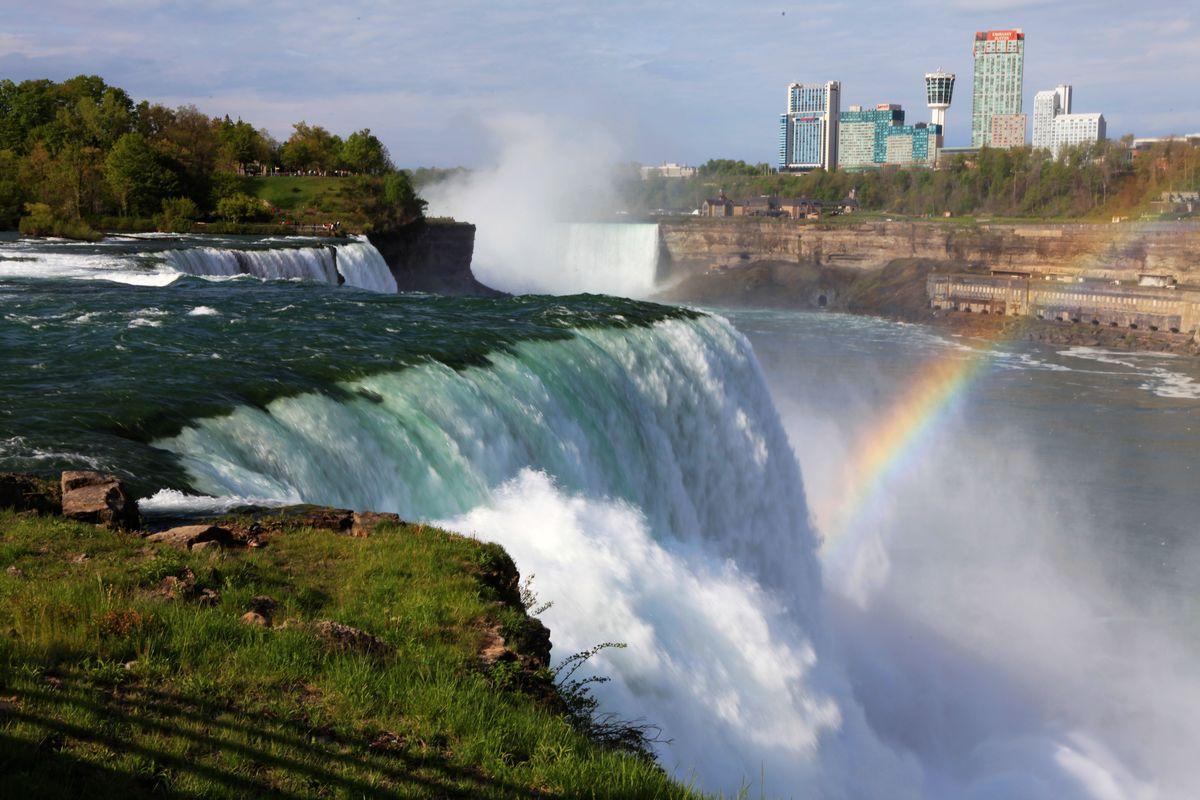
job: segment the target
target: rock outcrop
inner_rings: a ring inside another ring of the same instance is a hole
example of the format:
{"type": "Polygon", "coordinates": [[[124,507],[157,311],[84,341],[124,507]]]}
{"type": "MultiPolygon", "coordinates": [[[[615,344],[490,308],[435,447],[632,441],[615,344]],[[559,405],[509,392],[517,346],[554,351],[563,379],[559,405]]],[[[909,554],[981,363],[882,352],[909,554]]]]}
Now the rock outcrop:
{"type": "Polygon", "coordinates": [[[862,271],[876,271],[897,259],[916,259],[944,263],[957,270],[966,268],[1061,272],[1103,279],[1136,279],[1141,272],[1165,273],[1180,277],[1200,271],[1200,263],[1193,256],[1200,245],[1200,224],[1186,222],[1134,224],[1071,223],[1067,224],[1028,224],[970,223],[957,220],[895,221],[858,221],[846,219],[831,223],[767,219],[695,219],[660,222],[660,232],[667,260],[663,270],[668,277],[702,273],[711,269],[744,266],[765,262],[862,271]]]}
{"type": "Polygon", "coordinates": [[[426,292],[440,294],[494,297],[504,295],[479,282],[471,271],[475,233],[475,225],[450,221],[431,220],[414,223],[396,231],[369,234],[369,240],[379,251],[391,270],[400,292],[426,292]]]}
{"type": "Polygon", "coordinates": [[[207,524],[197,524],[177,527],[148,535],[147,541],[164,544],[184,550],[195,550],[210,546],[225,547],[236,544],[232,533],[229,529],[217,525],[207,524]]]}
{"type": "Polygon", "coordinates": [[[68,518],[128,531],[135,530],[140,526],[140,516],[136,502],[128,493],[122,481],[115,476],[93,471],[64,471],[61,476],[61,493],[62,515],[68,518]]]}
{"type": "Polygon", "coordinates": [[[62,494],[60,482],[26,473],[2,473],[0,477],[0,508],[8,508],[22,512],[35,512],[39,514],[60,514],[62,510],[62,494]]]}

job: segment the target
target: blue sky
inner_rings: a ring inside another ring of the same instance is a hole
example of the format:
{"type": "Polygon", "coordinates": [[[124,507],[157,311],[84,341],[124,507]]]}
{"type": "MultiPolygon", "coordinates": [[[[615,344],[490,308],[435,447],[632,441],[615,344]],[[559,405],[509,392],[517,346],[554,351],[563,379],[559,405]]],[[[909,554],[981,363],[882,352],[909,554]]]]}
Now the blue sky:
{"type": "Polygon", "coordinates": [[[20,2],[0,28],[0,78],[61,77],[93,72],[141,97],[173,105],[192,103],[209,113],[231,113],[285,136],[291,122],[303,119],[342,133],[369,126],[386,141],[398,165],[479,165],[489,160],[489,121],[511,113],[534,113],[612,132],[629,160],[697,163],[713,156],[774,161],[777,123],[789,81],[841,80],[844,105],[900,102],[913,122],[925,120],[922,75],[940,66],[959,75],[955,102],[948,115],[949,145],[969,141],[971,42],[976,29],[1022,27],[1027,35],[1025,88],[1027,113],[1034,91],[1063,82],[1074,84],[1076,111],[1104,111],[1111,136],[1200,131],[1200,2],[1196,0],[1092,1],[996,0],[767,2],[595,2],[343,2],[80,0],[20,2]]]}

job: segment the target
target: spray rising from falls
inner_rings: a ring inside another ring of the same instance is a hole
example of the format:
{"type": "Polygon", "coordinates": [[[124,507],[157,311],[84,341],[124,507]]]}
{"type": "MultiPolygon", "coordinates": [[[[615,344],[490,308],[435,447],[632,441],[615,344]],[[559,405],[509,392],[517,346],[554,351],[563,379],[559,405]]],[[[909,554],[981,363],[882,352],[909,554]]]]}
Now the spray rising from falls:
{"type": "Polygon", "coordinates": [[[652,295],[656,286],[660,245],[657,225],[632,223],[550,223],[540,233],[540,239],[523,242],[513,250],[489,239],[486,227],[480,227],[478,252],[473,269],[481,281],[491,286],[514,293],[570,294],[587,292],[643,299],[652,295]]]}
{"type": "Polygon", "coordinates": [[[433,215],[454,217],[477,225],[472,270],[483,283],[500,290],[515,293],[568,294],[590,292],[637,298],[649,298],[655,287],[659,247],[657,225],[583,221],[620,219],[625,206],[616,187],[614,165],[623,160],[617,143],[597,126],[580,125],[578,119],[560,120],[510,114],[488,123],[499,148],[494,165],[422,189],[433,215]]]}
{"type": "MultiPolygon", "coordinates": [[[[840,798],[1095,798],[1145,796],[1146,784],[1109,751],[1104,728],[1074,707],[1040,702],[1020,673],[1004,673],[908,618],[903,603],[876,618],[825,593],[799,470],[748,343],[721,319],[701,317],[661,321],[648,326],[574,329],[568,338],[520,342],[490,354],[487,365],[456,369],[433,362],[345,383],[335,395],[301,394],[195,421],[157,446],[176,453],[195,487],[214,495],[315,502],[398,512],[503,543],[553,606],[546,614],[559,658],[604,640],[628,642],[630,648],[598,656],[593,669],[614,679],[599,687],[604,709],[658,723],[673,744],[659,748],[663,764],[710,790],[840,798]]],[[[176,506],[190,501],[175,496],[150,501],[176,506]]]]}

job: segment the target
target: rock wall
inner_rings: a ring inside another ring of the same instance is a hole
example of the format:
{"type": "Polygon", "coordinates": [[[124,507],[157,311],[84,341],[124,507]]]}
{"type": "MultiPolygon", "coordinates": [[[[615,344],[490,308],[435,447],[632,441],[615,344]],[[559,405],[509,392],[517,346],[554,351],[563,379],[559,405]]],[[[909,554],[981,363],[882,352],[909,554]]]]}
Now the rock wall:
{"type": "Polygon", "coordinates": [[[414,291],[458,295],[497,296],[501,294],[476,280],[471,270],[476,226],[467,223],[432,221],[421,221],[397,231],[369,235],[370,242],[378,249],[391,270],[400,292],[414,291]]]}
{"type": "Polygon", "coordinates": [[[691,219],[661,223],[660,228],[666,259],[661,271],[672,278],[720,268],[747,266],[760,262],[789,263],[819,267],[874,271],[899,258],[942,262],[959,269],[1007,269],[1076,274],[1087,277],[1132,279],[1140,272],[1172,274],[1182,281],[1191,273],[1200,273],[1200,223],[1040,224],[974,224],[949,221],[892,222],[878,221],[858,223],[848,220],[830,224],[768,219],[691,219]]]}

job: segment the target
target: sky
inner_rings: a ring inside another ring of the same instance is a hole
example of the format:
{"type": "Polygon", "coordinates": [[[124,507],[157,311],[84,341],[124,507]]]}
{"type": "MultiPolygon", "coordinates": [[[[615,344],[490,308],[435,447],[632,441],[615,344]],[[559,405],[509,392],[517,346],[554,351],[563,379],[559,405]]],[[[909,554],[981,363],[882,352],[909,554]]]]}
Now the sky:
{"type": "Polygon", "coordinates": [[[66,78],[79,73],[98,74],[140,98],[243,118],[283,138],[298,119],[344,134],[367,126],[382,138],[399,166],[481,166],[496,154],[490,131],[495,120],[513,114],[541,116],[564,130],[589,128],[613,136],[627,161],[699,163],[713,157],[775,162],[778,122],[789,82],[841,81],[842,105],[899,102],[907,109],[909,122],[927,121],[922,75],[939,67],[957,73],[956,97],[947,118],[947,145],[969,144],[971,49],[974,30],[1021,27],[1026,32],[1025,111],[1030,114],[1035,90],[1072,83],[1076,112],[1104,112],[1110,136],[1200,132],[1200,2],[1196,0],[911,0],[712,2],[485,0],[314,2],[307,0],[114,0],[0,0],[0,79],[66,78]]]}

